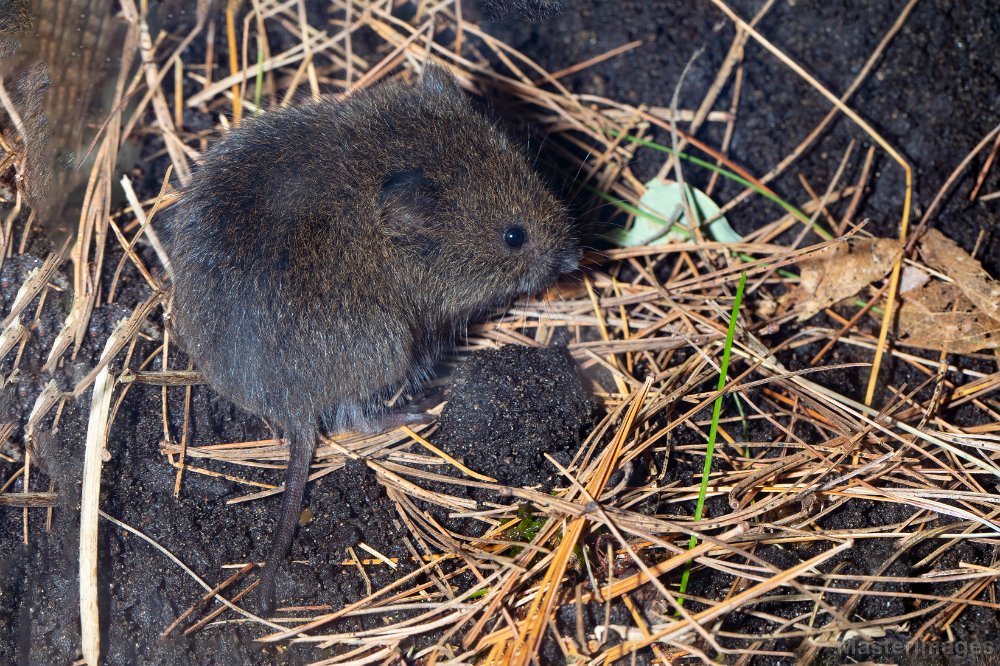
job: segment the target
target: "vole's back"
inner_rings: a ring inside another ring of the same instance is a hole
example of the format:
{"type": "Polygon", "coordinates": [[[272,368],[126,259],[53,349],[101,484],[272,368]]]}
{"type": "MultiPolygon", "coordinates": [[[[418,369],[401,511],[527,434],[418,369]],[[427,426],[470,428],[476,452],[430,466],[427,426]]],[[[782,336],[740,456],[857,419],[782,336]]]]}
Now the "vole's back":
{"type": "Polygon", "coordinates": [[[279,419],[289,412],[316,415],[331,406],[347,403],[366,408],[377,398],[423,376],[444,336],[474,313],[550,280],[558,272],[553,253],[578,254],[561,209],[506,138],[489,122],[474,112],[450,75],[436,69],[421,86],[394,84],[359,93],[342,103],[330,100],[263,116],[236,130],[206,156],[202,167],[184,193],[170,226],[177,327],[198,367],[223,394],[252,411],[279,419]],[[512,257],[501,236],[510,224],[530,226],[536,256],[512,257]]]}
{"type": "Polygon", "coordinates": [[[378,206],[385,179],[408,164],[441,159],[440,148],[428,132],[493,131],[481,118],[442,92],[399,87],[339,103],[328,101],[266,115],[235,132],[208,155],[175,214],[171,229],[177,327],[198,367],[221,392],[248,409],[274,418],[292,411],[313,414],[344,401],[364,402],[394,389],[427,369],[419,363],[413,368],[409,356],[418,339],[405,311],[415,306],[409,272],[393,264],[397,257],[387,245],[378,206]],[[395,107],[408,113],[388,115],[395,107]]]}

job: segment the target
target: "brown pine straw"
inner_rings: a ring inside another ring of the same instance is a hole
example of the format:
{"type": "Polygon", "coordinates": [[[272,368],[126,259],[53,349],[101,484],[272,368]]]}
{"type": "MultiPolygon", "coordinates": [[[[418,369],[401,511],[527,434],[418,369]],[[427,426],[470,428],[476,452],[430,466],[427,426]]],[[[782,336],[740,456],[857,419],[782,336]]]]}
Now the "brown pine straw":
{"type": "MultiPolygon", "coordinates": [[[[569,560],[586,524],[585,519],[577,518],[567,528],[553,559],[536,593],[535,599],[527,614],[525,622],[515,631],[516,639],[511,647],[505,651],[504,664],[527,664],[535,657],[542,635],[552,616],[559,590],[559,585],[565,573],[569,560]]],[[[596,471],[587,484],[587,494],[591,498],[600,497],[615,467],[625,441],[629,435],[652,384],[651,378],[631,397],[631,404],[616,435],[601,457],[596,471]]]]}
{"type": "MultiPolygon", "coordinates": [[[[254,622],[264,642],[309,644],[316,664],[377,663],[403,656],[428,663],[530,664],[548,640],[565,658],[598,665],[648,650],[658,659],[711,659],[713,651],[745,664],[761,654],[808,661],[851,636],[906,624],[915,640],[940,640],[970,607],[994,611],[1000,561],[944,563],[949,550],[961,544],[1000,545],[1000,508],[993,490],[1000,474],[1000,372],[985,370],[988,352],[958,357],[891,345],[888,328],[901,262],[888,279],[868,287],[868,306],[839,305],[826,311],[830,326],[770,307],[794,281],[781,274],[843,239],[798,247],[781,244],[800,221],[775,207],[774,218],[738,243],[700,242],[609,249],[589,255],[589,271],[541,298],[520,303],[474,327],[455,357],[502,344],[544,345],[563,338],[584,371],[600,371],[611,380],[591,385],[606,413],[568,464],[551,463],[563,482],[553,493],[502,485],[436,449],[434,425],[367,436],[342,432],[320,444],[310,478],[319,481],[352,459],[365,461],[394,503],[416,569],[375,590],[373,567],[385,572],[400,561],[360,545],[339,565],[372,589],[338,609],[295,608],[295,617],[258,618],[235,605],[246,589],[221,596],[249,570],[193,572],[182,556],[158,550],[206,592],[168,629],[189,634],[237,622],[254,622]],[[709,477],[709,498],[721,499],[697,526],[686,517],[701,477],[669,467],[700,469],[725,329],[734,284],[743,270],[758,284],[741,313],[719,431],[718,463],[709,477]],[[854,612],[860,603],[921,582],[932,586],[907,613],[867,621],[854,612]],[[830,362],[841,354],[875,359],[861,402],[828,387],[829,373],[861,372],[854,363],[830,362]],[[833,563],[874,539],[895,553],[867,576],[833,563]],[[863,503],[883,508],[891,518],[870,527],[827,529],[829,517],[863,503]],[[914,386],[895,386],[881,377],[886,404],[872,408],[879,364],[887,353],[917,378],[914,386]],[[693,580],[726,575],[720,595],[689,591],[680,607],[676,578],[690,559],[693,580]],[[541,523],[531,543],[521,543],[513,530],[527,505],[541,523]],[[608,484],[614,472],[638,465],[650,467],[645,485],[608,484]],[[760,634],[734,632],[721,619],[737,610],[761,623],[760,634]],[[802,555],[787,569],[765,562],[758,551],[775,546],[802,555]],[[482,524],[481,534],[460,534],[442,520],[441,512],[482,524]],[[819,367],[786,367],[789,351],[805,349],[819,367]],[[492,501],[477,503],[449,487],[490,490],[492,501]],[[876,307],[883,313],[878,337],[864,332],[876,307]],[[906,575],[892,576],[894,562],[919,559],[906,575]],[[344,620],[370,615],[362,631],[347,630],[344,620]],[[568,606],[578,614],[571,628],[559,621],[568,606]],[[960,405],[966,418],[957,424],[948,417],[960,405]],[[591,626],[582,614],[605,617],[591,626]]],[[[234,504],[272,495],[288,450],[280,440],[222,443],[196,438],[167,418],[168,396],[188,414],[184,393],[201,380],[195,370],[175,366],[161,318],[168,267],[156,248],[157,211],[176,197],[168,185],[145,201],[127,185],[128,210],[111,211],[115,159],[126,136],[140,131],[160,134],[177,182],[184,182],[205,147],[239,121],[259,71],[250,47],[263,44],[263,112],[322,89],[344,96],[392,76],[413,77],[428,58],[450,66],[467,90],[510,105],[546,135],[544,154],[580,172],[573,188],[584,197],[594,187],[635,205],[645,189],[630,166],[641,149],[624,137],[649,138],[652,127],[675,134],[689,152],[742,175],[764,188],[797,161],[841,112],[866,131],[906,172],[899,237],[906,242],[911,192],[909,166],[847,105],[917,4],[908,0],[847,90],[831,94],[720,0],[710,1],[738,26],[728,55],[697,109],[651,109],[569,91],[564,78],[639,45],[629,42],[551,73],[468,21],[457,0],[423,1],[409,23],[392,14],[393,1],[336,0],[331,24],[306,25],[300,1],[259,0],[222,6],[185,35],[150,35],[143,6],[122,2],[129,25],[111,113],[97,141],[76,246],[46,262],[0,325],[0,342],[19,364],[31,327],[39,325],[60,271],[72,275],[73,307],[48,355],[48,369],[70,361],[85,339],[97,297],[132,311],[104,356],[66,394],[50,382],[29,416],[32,434],[55,427],[64,402],[100,383],[88,442],[87,517],[83,524],[86,656],[95,657],[100,624],[93,593],[100,449],[117,446],[115,417],[127,391],[138,383],[162,386],[162,442],[149,442],[184,493],[192,474],[228,479],[247,487],[234,504]],[[767,174],[752,174],[725,156],[740,100],[725,100],[726,85],[741,86],[744,46],[752,38],[828,99],[834,108],[767,174]],[[689,123],[727,123],[721,149],[699,140],[689,123]],[[215,120],[212,131],[192,132],[182,126],[182,107],[215,120]],[[186,45],[202,42],[215,71],[182,59],[186,45]],[[124,302],[117,282],[128,274],[147,291],[124,302]],[[214,25],[225,17],[227,49],[221,54],[214,47],[214,25]],[[119,264],[110,285],[102,283],[104,257],[119,264]],[[362,32],[377,50],[363,51],[353,40],[362,32]]],[[[865,237],[863,192],[875,155],[875,149],[843,160],[862,169],[849,186],[802,175],[803,189],[787,195],[800,210],[856,238],[865,237]]],[[[0,506],[44,506],[53,502],[51,489],[34,488],[23,467],[0,479],[0,506]]],[[[974,157],[996,146],[996,131],[983,139],[941,187],[946,191],[974,157]]],[[[12,215],[3,223],[4,259],[14,252],[12,215]]],[[[0,141],[0,169],[15,162],[16,144],[0,141]]],[[[730,216],[753,189],[720,206],[730,216]]]]}
{"type": "MultiPolygon", "coordinates": [[[[737,25],[748,33],[760,44],[830,101],[836,107],[875,140],[900,166],[904,170],[905,178],[902,212],[899,234],[900,241],[905,243],[907,239],[912,196],[912,171],[908,163],[896,149],[890,144],[868,123],[811,75],[741,18],[721,0],[710,0],[737,25]]],[[[865,396],[865,404],[870,406],[873,400],[879,371],[887,342],[889,327],[893,319],[893,312],[903,260],[901,256],[895,263],[893,267],[873,365],[870,373],[865,396]]]]}

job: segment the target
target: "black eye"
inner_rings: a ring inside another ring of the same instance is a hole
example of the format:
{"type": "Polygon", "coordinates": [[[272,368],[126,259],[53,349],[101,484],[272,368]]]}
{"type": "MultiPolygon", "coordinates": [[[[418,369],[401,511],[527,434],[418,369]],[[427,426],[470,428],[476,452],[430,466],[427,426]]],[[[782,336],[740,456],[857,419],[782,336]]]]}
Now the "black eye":
{"type": "Polygon", "coordinates": [[[518,249],[523,246],[527,238],[527,233],[524,228],[518,225],[508,227],[504,232],[503,237],[505,243],[512,249],[518,249]]]}

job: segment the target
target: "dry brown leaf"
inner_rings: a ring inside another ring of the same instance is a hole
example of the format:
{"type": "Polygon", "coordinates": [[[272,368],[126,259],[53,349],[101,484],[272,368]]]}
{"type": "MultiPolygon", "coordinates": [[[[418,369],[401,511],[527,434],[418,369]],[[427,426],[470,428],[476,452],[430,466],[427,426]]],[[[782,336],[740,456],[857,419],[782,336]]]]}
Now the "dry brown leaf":
{"type": "Polygon", "coordinates": [[[954,353],[972,353],[983,349],[1000,349],[1000,321],[990,317],[969,298],[962,285],[932,279],[921,286],[907,291],[903,296],[898,319],[898,341],[905,345],[954,353]]]}
{"type": "Polygon", "coordinates": [[[929,267],[950,277],[968,298],[973,303],[988,317],[995,320],[1000,320],[1000,281],[993,278],[982,268],[981,264],[967,253],[956,243],[935,229],[930,229],[920,242],[920,254],[929,267]]]}
{"type": "Polygon", "coordinates": [[[900,332],[898,338],[900,343],[910,346],[962,354],[988,349],[1000,349],[1000,322],[988,317],[980,311],[970,312],[930,312],[909,304],[904,304],[900,307],[898,324],[900,332]]]}
{"type": "Polygon", "coordinates": [[[976,305],[970,300],[966,296],[957,285],[939,280],[932,280],[910,291],[905,294],[905,302],[927,312],[955,312],[972,313],[976,311],[976,305]]]}
{"type": "Polygon", "coordinates": [[[920,253],[927,266],[954,281],[950,282],[934,279],[904,292],[898,320],[899,341],[905,345],[955,353],[969,353],[990,349],[1000,349],[1000,283],[985,272],[981,265],[952,240],[932,228],[920,243],[920,253]]]}
{"type": "Polygon", "coordinates": [[[837,244],[799,263],[801,277],[799,285],[781,298],[782,310],[799,309],[798,321],[803,321],[837,302],[854,295],[873,282],[884,277],[901,254],[902,246],[898,240],[875,238],[837,244]]]}

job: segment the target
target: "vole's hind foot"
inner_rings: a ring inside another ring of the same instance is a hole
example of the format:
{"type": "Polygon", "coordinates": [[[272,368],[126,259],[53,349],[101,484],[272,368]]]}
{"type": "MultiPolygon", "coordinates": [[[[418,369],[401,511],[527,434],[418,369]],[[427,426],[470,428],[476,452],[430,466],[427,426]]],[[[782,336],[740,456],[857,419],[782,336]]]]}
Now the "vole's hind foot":
{"type": "Polygon", "coordinates": [[[358,432],[371,432],[370,419],[365,413],[360,404],[352,401],[338,404],[329,408],[321,414],[320,421],[324,431],[329,434],[349,431],[358,432]]]}
{"type": "Polygon", "coordinates": [[[438,405],[440,400],[435,397],[422,396],[415,400],[372,415],[370,420],[374,426],[373,432],[386,432],[400,427],[425,425],[433,422],[438,417],[426,411],[438,405]]]}
{"type": "Polygon", "coordinates": [[[419,405],[409,404],[386,413],[367,413],[358,403],[350,402],[341,404],[323,414],[321,419],[324,429],[331,434],[346,431],[373,434],[385,432],[403,426],[422,425],[432,422],[436,417],[423,411],[419,405]]]}
{"type": "Polygon", "coordinates": [[[382,432],[398,428],[403,426],[422,425],[428,424],[434,421],[437,417],[421,410],[416,406],[406,406],[377,418],[378,432],[382,432]]]}

